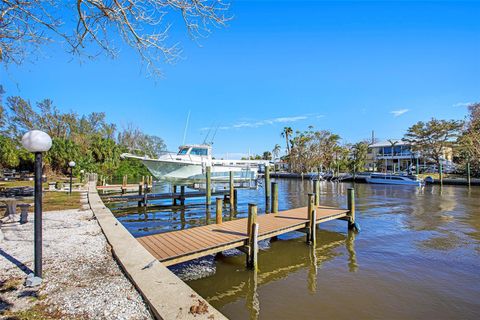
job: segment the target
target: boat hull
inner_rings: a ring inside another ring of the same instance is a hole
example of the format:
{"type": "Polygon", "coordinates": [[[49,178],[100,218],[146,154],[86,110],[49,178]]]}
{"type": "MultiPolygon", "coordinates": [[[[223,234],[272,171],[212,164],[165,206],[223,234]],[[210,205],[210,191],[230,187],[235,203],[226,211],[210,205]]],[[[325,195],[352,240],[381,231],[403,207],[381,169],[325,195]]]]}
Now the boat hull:
{"type": "MultiPolygon", "coordinates": [[[[201,183],[206,181],[206,166],[201,163],[196,163],[180,162],[143,159],[142,162],[155,177],[159,180],[167,181],[172,183],[181,184],[201,183]]],[[[230,172],[233,172],[234,177],[234,181],[247,181],[255,180],[257,177],[257,168],[241,168],[233,166],[217,166],[213,165],[211,168],[211,178],[213,182],[229,182],[230,172]]]]}
{"type": "Polygon", "coordinates": [[[399,185],[404,185],[421,186],[422,182],[421,181],[417,181],[411,180],[410,181],[406,180],[398,180],[388,179],[371,178],[369,177],[365,179],[367,183],[376,184],[380,184],[399,185]]]}

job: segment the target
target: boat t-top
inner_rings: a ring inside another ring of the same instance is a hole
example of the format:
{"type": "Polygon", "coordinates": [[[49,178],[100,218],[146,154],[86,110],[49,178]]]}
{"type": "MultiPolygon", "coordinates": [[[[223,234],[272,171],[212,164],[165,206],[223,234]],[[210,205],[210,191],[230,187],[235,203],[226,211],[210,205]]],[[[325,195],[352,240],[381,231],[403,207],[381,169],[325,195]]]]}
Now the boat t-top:
{"type": "Polygon", "coordinates": [[[180,145],[178,153],[165,152],[155,159],[147,156],[139,156],[128,153],[121,154],[122,158],[130,158],[139,159],[157,179],[177,184],[192,184],[205,182],[206,168],[211,166],[211,176],[212,182],[218,182],[223,183],[229,181],[230,172],[233,172],[234,181],[248,181],[256,180],[258,172],[260,166],[268,165],[270,161],[264,160],[217,160],[212,158],[212,147],[207,144],[180,145]]]}

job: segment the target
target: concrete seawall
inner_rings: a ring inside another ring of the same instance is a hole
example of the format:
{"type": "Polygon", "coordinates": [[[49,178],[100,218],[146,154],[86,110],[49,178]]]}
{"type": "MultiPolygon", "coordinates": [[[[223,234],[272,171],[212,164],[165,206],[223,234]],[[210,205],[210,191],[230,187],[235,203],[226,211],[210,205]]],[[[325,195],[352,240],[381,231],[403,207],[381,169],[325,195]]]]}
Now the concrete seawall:
{"type": "Polygon", "coordinates": [[[109,209],[105,206],[97,192],[95,182],[90,182],[88,186],[88,198],[90,206],[101,227],[117,261],[124,271],[141,294],[148,305],[153,315],[158,319],[227,319],[174,274],[150,254],[113,215],[109,209]]]}

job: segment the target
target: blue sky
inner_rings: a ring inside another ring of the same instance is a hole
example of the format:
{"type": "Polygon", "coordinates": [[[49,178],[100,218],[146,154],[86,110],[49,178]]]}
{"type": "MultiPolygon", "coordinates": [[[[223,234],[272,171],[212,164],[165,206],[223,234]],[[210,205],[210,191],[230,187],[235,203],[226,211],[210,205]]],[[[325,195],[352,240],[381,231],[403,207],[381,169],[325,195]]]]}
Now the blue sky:
{"type": "Polygon", "coordinates": [[[231,12],[234,17],[227,28],[214,30],[210,37],[201,40],[201,47],[187,39],[182,25],[175,18],[171,38],[180,41],[184,58],[173,66],[162,66],[166,78],[156,81],[145,77],[133,51],[124,47],[116,60],[101,57],[92,61],[73,58],[64,53],[60,46],[50,45],[42,50],[44,55],[33,62],[0,70],[0,80],[9,95],[20,95],[33,101],[49,97],[63,110],[73,110],[80,114],[96,111],[105,111],[108,119],[120,127],[132,124],[165,139],[169,149],[174,150],[181,144],[187,113],[192,110],[187,135],[187,143],[202,143],[208,127],[219,127],[214,142],[214,154],[260,153],[284,142],[280,135],[283,126],[290,126],[295,130],[304,130],[310,125],[340,134],[346,143],[370,137],[372,129],[380,139],[402,138],[406,129],[415,122],[433,117],[463,119],[466,114],[465,103],[480,101],[480,1],[436,1],[421,2],[407,1],[329,1],[233,1],[231,12]]]}

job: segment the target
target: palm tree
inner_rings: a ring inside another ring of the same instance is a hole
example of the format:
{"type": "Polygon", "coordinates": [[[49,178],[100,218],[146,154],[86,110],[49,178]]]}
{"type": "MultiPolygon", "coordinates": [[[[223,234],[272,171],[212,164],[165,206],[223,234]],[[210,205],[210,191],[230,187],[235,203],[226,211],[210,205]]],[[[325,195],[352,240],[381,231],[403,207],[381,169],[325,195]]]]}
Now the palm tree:
{"type": "Polygon", "coordinates": [[[391,153],[392,159],[393,173],[395,173],[395,169],[394,154],[394,149],[396,145],[401,141],[397,140],[395,141],[390,139],[388,140],[387,140],[391,145],[391,153]]]}
{"type": "Polygon", "coordinates": [[[281,134],[283,138],[284,137],[286,141],[287,154],[290,154],[290,149],[289,138],[292,133],[293,135],[293,131],[291,127],[284,127],[284,128],[281,134]]]}
{"type": "Polygon", "coordinates": [[[279,156],[279,154],[281,150],[281,146],[278,144],[276,144],[273,149],[272,152],[273,156],[274,154],[274,159],[277,159],[279,156]]]}

